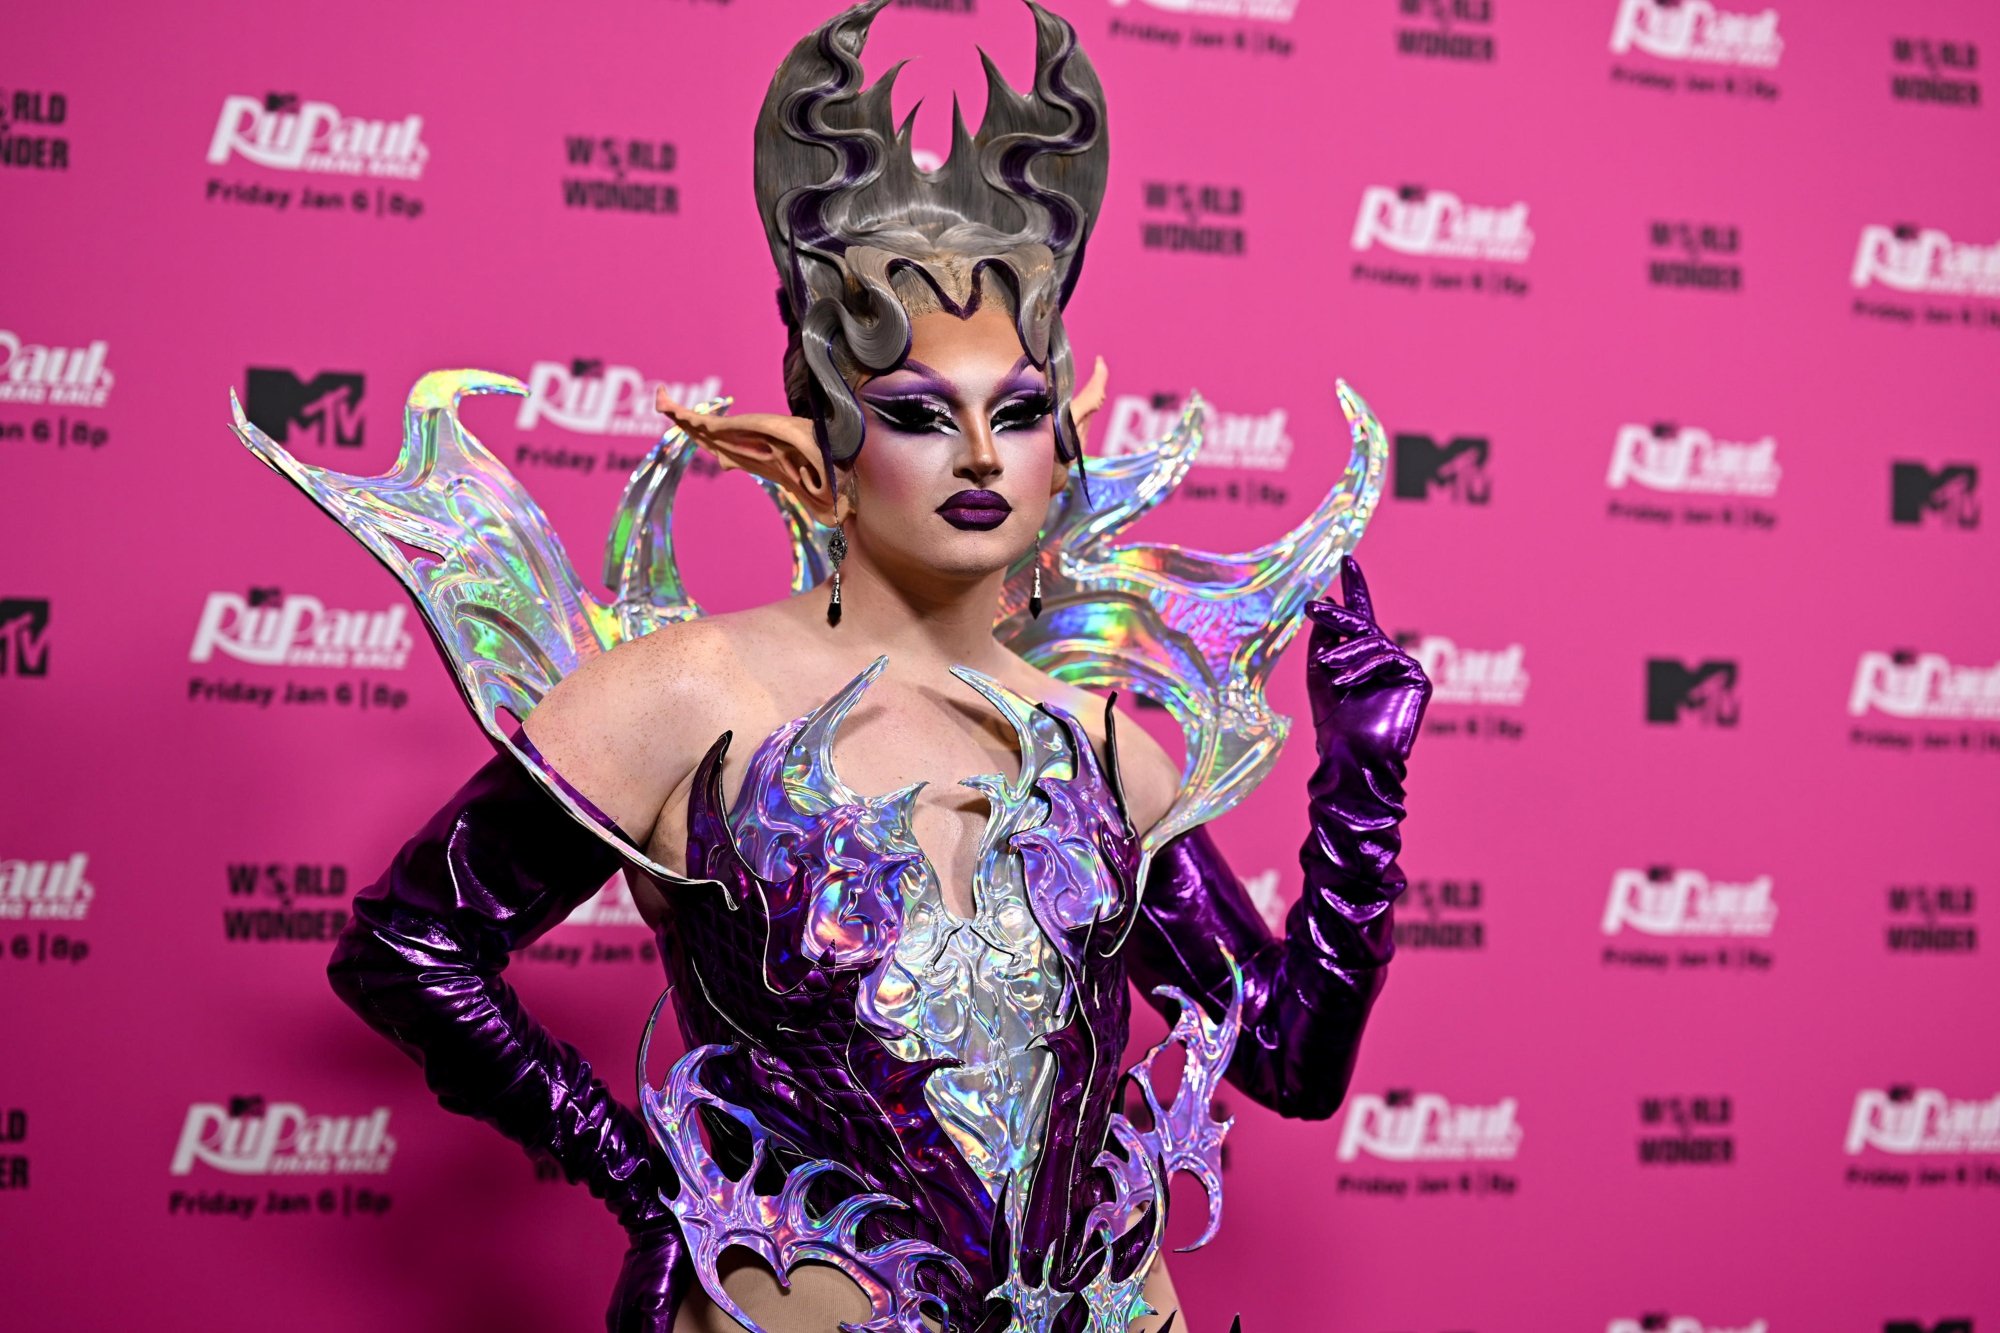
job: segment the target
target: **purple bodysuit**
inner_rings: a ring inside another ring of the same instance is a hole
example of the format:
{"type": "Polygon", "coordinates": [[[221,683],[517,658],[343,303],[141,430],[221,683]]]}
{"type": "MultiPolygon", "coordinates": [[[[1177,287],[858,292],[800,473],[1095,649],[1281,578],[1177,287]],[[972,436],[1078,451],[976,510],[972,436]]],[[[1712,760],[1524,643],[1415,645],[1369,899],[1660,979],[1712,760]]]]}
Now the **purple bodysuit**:
{"type": "MultiPolygon", "coordinates": [[[[968,919],[952,914],[910,826],[917,786],[874,797],[848,789],[830,760],[839,727],[887,659],[758,746],[731,809],[719,788],[726,733],[698,766],[688,806],[687,879],[658,885],[668,907],[657,936],[688,1053],[640,1094],[646,1132],[574,1052],[540,1030],[499,976],[507,956],[562,918],[621,862],[502,755],[484,768],[359,899],[330,971],[343,998],[420,1060],[446,1106],[486,1118],[605,1197],[633,1236],[609,1326],[664,1333],[692,1281],[749,1328],[716,1273],[724,1249],[745,1246],[782,1274],[809,1260],[838,1265],[871,1300],[869,1328],[921,1330],[926,1315],[953,1333],[1122,1333],[1147,1307],[1139,1292],[1163,1236],[1169,1176],[1188,1171],[1208,1193],[1207,1240],[1220,1224],[1222,1135],[1211,1100],[1221,1078],[1287,1116],[1325,1118],[1339,1105],[1390,953],[1404,763],[1430,691],[1418,667],[1376,629],[1356,573],[1349,606],[1313,603],[1308,676],[1320,760],[1308,785],[1311,830],[1301,853],[1306,889],[1275,937],[1201,827],[1167,842],[1146,873],[1118,783],[1115,732],[1101,763],[1080,723],[1059,708],[1033,704],[972,670],[954,671],[1014,727],[1021,771],[968,779],[990,802],[968,919]],[[1125,1072],[1131,981],[1174,1020],[1168,1038],[1125,1072]],[[1156,1094],[1150,1065],[1171,1044],[1186,1054],[1173,1098],[1156,1094]],[[1137,1096],[1131,1116],[1119,1109],[1126,1076],[1137,1096]]],[[[618,826],[565,782],[564,792],[607,830],[618,826]]],[[[555,776],[523,734],[528,757],[555,776]]]]}

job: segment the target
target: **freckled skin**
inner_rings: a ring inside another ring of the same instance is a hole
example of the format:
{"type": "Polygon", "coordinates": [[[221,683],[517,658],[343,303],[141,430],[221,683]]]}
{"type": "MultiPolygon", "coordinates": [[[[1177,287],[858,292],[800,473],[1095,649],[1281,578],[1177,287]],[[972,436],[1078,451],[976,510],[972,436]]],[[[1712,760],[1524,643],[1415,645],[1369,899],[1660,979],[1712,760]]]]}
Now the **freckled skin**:
{"type": "MultiPolygon", "coordinates": [[[[724,796],[733,802],[752,752],[771,731],[824,702],[882,653],[890,662],[841,730],[834,763],[848,786],[870,796],[923,780],[914,818],[915,837],[938,871],[948,908],[972,916],[971,879],[987,803],[959,780],[980,773],[1020,771],[1012,728],[947,669],[960,664],[984,672],[1025,697],[1058,704],[1084,723],[1102,757],[1106,745],[1103,698],[1049,679],[996,641],[991,631],[1006,568],[1031,549],[1048,504],[1067,481],[1055,454],[1050,386],[1023,356],[1012,318],[998,301],[987,301],[968,319],[937,311],[914,316],[907,363],[858,385],[868,429],[853,465],[826,479],[807,424],[784,416],[697,418],[663,399],[662,408],[723,462],[779,480],[820,517],[841,516],[848,539],[841,625],[827,625],[824,587],[747,610],[662,629],[593,660],[562,681],[524,722],[529,736],[552,765],[671,869],[683,869],[688,792],[695,767],[719,733],[734,732],[722,775],[724,796]],[[968,489],[999,493],[1012,508],[1005,522],[983,533],[953,526],[936,510],[968,489]]],[[[819,1333],[867,1315],[867,1301],[843,1273],[821,1264],[803,1267],[785,1292],[761,1263],[723,1264],[725,1289],[770,1333],[819,1333]]],[[[1117,752],[1131,818],[1143,833],[1164,814],[1179,786],[1179,765],[1121,708],[1117,752]]],[[[678,1315],[674,1333],[738,1333],[738,1326],[696,1286],[678,1315]]],[[[1134,1333],[1152,1333],[1178,1305],[1162,1259],[1147,1279],[1146,1299],[1164,1314],[1134,1323],[1134,1333]]],[[[1103,395],[1099,373],[1075,399],[1079,428],[1103,395]]],[[[653,922],[663,904],[641,883],[638,907],[653,922]]]]}

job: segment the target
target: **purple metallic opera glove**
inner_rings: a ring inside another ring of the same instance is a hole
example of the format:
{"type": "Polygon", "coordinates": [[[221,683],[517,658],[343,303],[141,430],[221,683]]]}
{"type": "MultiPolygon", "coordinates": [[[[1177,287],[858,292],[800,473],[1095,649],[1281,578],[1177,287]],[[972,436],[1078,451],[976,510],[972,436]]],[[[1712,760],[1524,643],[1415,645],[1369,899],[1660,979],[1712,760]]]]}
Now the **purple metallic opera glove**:
{"type": "MultiPolygon", "coordinates": [[[[617,852],[586,830],[533,782],[516,759],[503,752],[483,766],[403,848],[379,880],[358,896],[327,970],[336,993],[369,1023],[416,1059],[444,1109],[485,1120],[606,1202],[632,1239],[606,1320],[611,1333],[668,1333],[680,1299],[693,1279],[661,1187],[674,1188],[668,1168],[654,1156],[642,1119],[615,1099],[577,1051],[542,1028],[500,975],[511,953],[534,941],[602,886],[621,865],[617,852]]],[[[572,789],[580,806],[614,831],[618,826],[572,789]]],[[[539,760],[525,733],[515,733],[514,743],[539,760]]]]}
{"type": "Polygon", "coordinates": [[[1198,828],[1161,847],[1152,864],[1130,945],[1131,976],[1149,996],[1154,985],[1173,984],[1201,998],[1212,1015],[1222,1012],[1231,984],[1224,947],[1242,967],[1244,1004],[1241,1032],[1227,1078],[1250,1098],[1291,1118],[1331,1117],[1345,1096],[1365,1023],[1393,953],[1392,909],[1406,882],[1398,866],[1406,762],[1432,689],[1420,666],[1379,630],[1358,564],[1349,556],[1342,564],[1343,607],[1326,600],[1310,602],[1307,683],[1316,733],[1318,762],[1308,784],[1311,830],[1300,852],[1305,890],[1288,915],[1283,938],[1275,938],[1204,828],[1198,828]]]}

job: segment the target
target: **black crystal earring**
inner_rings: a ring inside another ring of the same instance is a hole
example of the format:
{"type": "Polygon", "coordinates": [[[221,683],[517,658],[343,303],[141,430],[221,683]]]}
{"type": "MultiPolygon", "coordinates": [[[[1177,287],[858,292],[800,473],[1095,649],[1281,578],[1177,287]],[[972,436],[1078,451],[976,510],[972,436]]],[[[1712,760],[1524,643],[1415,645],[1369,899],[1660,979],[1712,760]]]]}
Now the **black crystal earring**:
{"type": "Polygon", "coordinates": [[[838,626],[842,616],[842,580],[841,567],[847,552],[847,541],[843,528],[836,528],[828,543],[828,553],[833,567],[830,600],[827,610],[827,623],[831,626],[838,626]]]}
{"type": "Polygon", "coordinates": [[[1043,608],[1042,587],[1042,563],[1041,540],[1038,534],[1033,554],[1034,564],[1030,596],[1028,606],[1032,618],[1038,619],[1043,608]]]}

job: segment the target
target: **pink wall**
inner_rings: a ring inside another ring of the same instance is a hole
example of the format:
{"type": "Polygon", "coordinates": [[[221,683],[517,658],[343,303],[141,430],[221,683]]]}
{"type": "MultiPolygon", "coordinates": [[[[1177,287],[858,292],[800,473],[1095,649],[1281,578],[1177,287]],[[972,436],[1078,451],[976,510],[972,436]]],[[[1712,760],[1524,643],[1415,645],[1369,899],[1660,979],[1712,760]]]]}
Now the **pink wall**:
{"type": "MultiPolygon", "coordinates": [[[[1414,637],[1440,687],[1411,777],[1410,930],[1342,1115],[1289,1125],[1234,1097],[1226,1227],[1212,1247],[1173,1261],[1197,1333],[1243,1312],[1249,1333],[1840,1330],[2000,1325],[2000,1083],[1990,922],[2000,770],[1994,518],[1981,511],[2000,436],[2000,185],[1991,108],[2000,19],[1988,3],[1795,4],[1758,15],[1636,0],[1067,0],[1110,95],[1115,174],[1069,323],[1080,354],[1112,363],[1113,445],[1163,396],[1200,388],[1226,423],[1149,535],[1247,547],[1296,521],[1345,457],[1332,380],[1353,382],[1395,435],[1407,495],[1386,498],[1363,552],[1387,624],[1414,637]]],[[[232,939],[229,923],[262,912],[325,927],[487,750],[415,624],[406,666],[269,666],[196,649],[205,610],[250,593],[375,614],[405,605],[389,576],[229,434],[226,399],[262,367],[297,398],[290,446],[310,460],[374,473],[393,458],[401,397],[422,371],[463,364],[555,379],[579,359],[775,405],[781,337],[749,184],[750,124],[771,68],[828,3],[611,2],[512,6],[28,6],[8,17],[0,71],[7,263],[0,322],[0,717],[11,782],[0,816],[0,1321],[17,1328],[517,1330],[596,1327],[621,1246],[613,1223],[485,1128],[436,1110],[411,1067],[335,1002],[322,976],[328,940],[232,939]],[[265,1115],[386,1116],[371,1173],[235,1174],[176,1152],[188,1128],[261,1096],[265,1115]],[[286,169],[216,145],[224,107],[276,93],[388,125],[392,176],[286,169]],[[626,211],[567,206],[605,193],[604,139],[622,151],[626,211]],[[255,1201],[251,1217],[198,1210],[229,1196],[255,1201]]],[[[567,924],[509,976],[622,1087],[658,978],[638,926],[567,924]]],[[[590,572],[639,434],[598,433],[488,398],[467,419],[538,495],[590,572]]],[[[975,38],[1024,78],[1031,29],[1005,0],[892,10],[870,60],[921,52],[906,92],[928,95],[919,142],[942,147],[950,87],[979,103],[975,38]]],[[[695,591],[720,608],[776,595],[784,573],[777,521],[741,478],[697,478],[682,517],[695,591]]],[[[1308,756],[1301,731],[1272,780],[1217,830],[1241,869],[1289,902],[1308,756]]],[[[1302,710],[1296,660],[1281,670],[1280,704],[1302,710]]]]}

